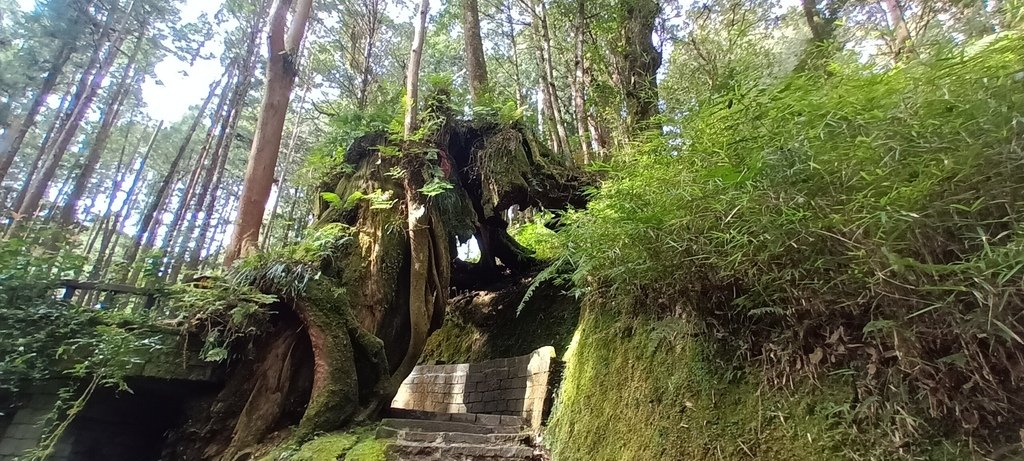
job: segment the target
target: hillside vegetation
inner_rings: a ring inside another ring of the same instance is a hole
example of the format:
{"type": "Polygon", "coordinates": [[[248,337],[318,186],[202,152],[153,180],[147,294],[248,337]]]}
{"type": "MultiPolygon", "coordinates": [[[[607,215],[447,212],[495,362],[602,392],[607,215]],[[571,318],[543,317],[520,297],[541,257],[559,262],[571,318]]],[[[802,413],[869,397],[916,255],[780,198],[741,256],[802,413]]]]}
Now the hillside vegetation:
{"type": "Polygon", "coordinates": [[[1024,38],[1010,35],[965,50],[949,51],[883,72],[870,72],[860,65],[833,65],[826,77],[797,75],[771,85],[742,85],[682,120],[676,144],[659,138],[629,146],[619,157],[587,210],[567,214],[565,262],[571,263],[578,288],[585,296],[583,316],[551,429],[557,459],[784,459],[887,458],[956,459],[1019,443],[1024,323],[1024,237],[1019,226],[1024,216],[1024,123],[1024,38]]]}

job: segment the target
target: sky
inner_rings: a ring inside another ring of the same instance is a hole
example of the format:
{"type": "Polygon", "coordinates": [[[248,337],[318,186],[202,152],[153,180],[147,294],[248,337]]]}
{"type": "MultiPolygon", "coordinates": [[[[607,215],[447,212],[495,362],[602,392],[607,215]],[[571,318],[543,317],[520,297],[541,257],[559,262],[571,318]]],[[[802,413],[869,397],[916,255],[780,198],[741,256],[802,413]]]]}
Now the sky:
{"type": "MultiPolygon", "coordinates": [[[[200,104],[207,94],[210,84],[220,78],[223,73],[223,68],[217,58],[206,60],[198,60],[192,66],[173,57],[168,57],[158,64],[155,69],[156,79],[148,78],[143,85],[142,93],[146,103],[147,116],[155,120],[176,121],[184,115],[190,106],[200,104]]],[[[222,2],[218,0],[186,0],[181,11],[182,24],[193,21],[202,13],[207,13],[212,17],[222,2]]],[[[203,49],[203,54],[218,56],[223,48],[216,37],[203,49]]]]}

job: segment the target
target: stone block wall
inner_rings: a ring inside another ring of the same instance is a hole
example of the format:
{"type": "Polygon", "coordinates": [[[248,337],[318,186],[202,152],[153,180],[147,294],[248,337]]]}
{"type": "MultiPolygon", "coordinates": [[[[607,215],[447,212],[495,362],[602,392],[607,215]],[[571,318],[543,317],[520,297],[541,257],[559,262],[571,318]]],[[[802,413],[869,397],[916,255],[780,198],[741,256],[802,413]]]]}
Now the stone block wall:
{"type": "Polygon", "coordinates": [[[539,428],[549,404],[549,388],[552,383],[552,364],[555,354],[553,347],[543,347],[528,355],[467,364],[417,366],[401,386],[392,404],[392,408],[447,413],[466,413],[503,415],[519,417],[530,427],[539,428]]]}
{"type": "MultiPolygon", "coordinates": [[[[58,401],[58,394],[62,383],[40,386],[24,406],[14,414],[6,428],[0,436],[0,461],[13,461],[29,450],[39,447],[44,435],[45,429],[44,422],[58,401]]],[[[58,461],[66,460],[69,447],[66,443],[59,443],[51,459],[58,461]]]]}

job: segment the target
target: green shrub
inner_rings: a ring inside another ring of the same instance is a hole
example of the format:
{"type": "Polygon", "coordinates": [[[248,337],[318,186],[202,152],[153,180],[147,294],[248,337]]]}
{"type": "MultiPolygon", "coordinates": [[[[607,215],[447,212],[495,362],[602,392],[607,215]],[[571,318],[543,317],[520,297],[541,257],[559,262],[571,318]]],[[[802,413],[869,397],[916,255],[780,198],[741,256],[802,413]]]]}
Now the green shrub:
{"type": "Polygon", "coordinates": [[[893,441],[920,438],[926,429],[971,431],[980,439],[997,439],[1009,421],[1024,421],[1024,408],[1015,403],[1024,373],[1024,305],[1024,232],[1018,225],[1024,217],[1024,78],[1024,37],[1007,35],[969,52],[939,54],[884,72],[854,65],[835,66],[828,77],[792,76],[776,85],[749,89],[717,104],[704,104],[679,127],[683,142],[671,145],[654,140],[623,154],[588,210],[566,216],[568,256],[577,263],[576,280],[592,299],[617,300],[599,303],[602,309],[626,316],[685,317],[695,315],[721,346],[774,371],[764,376],[772,384],[792,382],[793,374],[815,376],[824,370],[856,376],[859,392],[854,419],[888,428],[893,441]]]}
{"type": "Polygon", "coordinates": [[[521,245],[534,252],[533,256],[543,261],[553,261],[564,253],[564,246],[557,233],[544,225],[552,218],[550,214],[542,213],[532,220],[523,224],[517,224],[510,227],[509,234],[521,245]]]}

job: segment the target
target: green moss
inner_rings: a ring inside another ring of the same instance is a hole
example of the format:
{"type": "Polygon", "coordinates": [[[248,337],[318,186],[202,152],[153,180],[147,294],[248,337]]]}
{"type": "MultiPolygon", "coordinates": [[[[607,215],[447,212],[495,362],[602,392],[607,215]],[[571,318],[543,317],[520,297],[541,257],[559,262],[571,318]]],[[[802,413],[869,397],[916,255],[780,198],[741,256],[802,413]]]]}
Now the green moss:
{"type": "Polygon", "coordinates": [[[533,221],[525,224],[512,226],[508,233],[520,244],[524,247],[534,252],[533,256],[538,259],[544,261],[552,261],[556,259],[565,252],[565,246],[563,241],[556,232],[546,227],[545,223],[550,219],[550,215],[542,215],[533,221]]]}
{"type": "Polygon", "coordinates": [[[631,321],[589,316],[578,328],[548,434],[556,460],[685,459],[833,460],[843,452],[835,416],[852,398],[852,387],[841,379],[800,387],[789,392],[759,388],[760,375],[735,370],[716,359],[710,347],[702,343],[691,324],[681,319],[631,321]]]}
{"type": "Polygon", "coordinates": [[[348,452],[345,458],[346,461],[384,461],[386,458],[386,442],[375,438],[364,438],[348,452]]]}
{"type": "Polygon", "coordinates": [[[499,313],[492,325],[477,327],[454,315],[449,316],[442,327],[430,336],[421,358],[421,363],[443,362],[448,363],[461,363],[524,355],[544,346],[553,346],[558,354],[563,353],[569,345],[579,320],[579,302],[572,297],[562,292],[562,288],[549,284],[540,285],[517,316],[515,310],[523,293],[515,297],[496,296],[494,302],[504,304],[503,311],[499,313]]]}
{"type": "Polygon", "coordinates": [[[428,339],[421,357],[421,363],[439,362],[452,363],[461,363],[470,361],[474,356],[474,348],[482,339],[481,333],[475,328],[456,318],[448,318],[440,329],[431,334],[428,339]]]}
{"type": "Polygon", "coordinates": [[[360,437],[358,434],[348,433],[332,433],[317,437],[302,445],[297,453],[289,459],[296,461],[334,461],[340,459],[354,447],[359,443],[360,437]]]}
{"type": "Polygon", "coordinates": [[[354,461],[385,461],[385,455],[386,443],[375,438],[373,427],[361,427],[348,431],[322,434],[298,446],[291,444],[280,447],[261,459],[261,461],[335,461],[339,460],[354,461]]]}
{"type": "Polygon", "coordinates": [[[320,339],[323,355],[317,358],[330,364],[324,371],[323,380],[312,396],[297,432],[301,438],[322,430],[328,430],[337,428],[348,422],[358,408],[358,383],[352,345],[349,333],[351,325],[355,322],[349,309],[344,288],[333,286],[325,277],[310,283],[303,300],[305,321],[309,326],[311,335],[317,330],[323,335],[320,339]]]}

